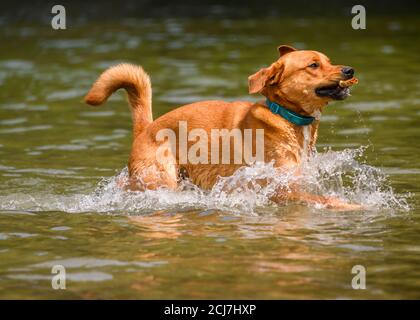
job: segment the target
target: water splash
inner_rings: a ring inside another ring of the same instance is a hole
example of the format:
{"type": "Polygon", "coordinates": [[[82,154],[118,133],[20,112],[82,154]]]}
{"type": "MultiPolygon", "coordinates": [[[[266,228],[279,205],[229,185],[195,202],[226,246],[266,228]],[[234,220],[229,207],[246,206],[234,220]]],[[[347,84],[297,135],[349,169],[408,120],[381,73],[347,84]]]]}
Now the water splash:
{"type": "Polygon", "coordinates": [[[276,169],[272,163],[257,163],[249,167],[242,167],[229,177],[221,177],[210,191],[204,191],[188,181],[184,181],[176,191],[164,189],[141,192],[124,191],[121,187],[121,182],[128,178],[128,173],[126,168],[114,177],[103,179],[92,193],[67,195],[39,194],[33,196],[22,194],[15,194],[0,197],[0,210],[50,211],[60,211],[73,213],[84,212],[94,212],[138,214],[162,210],[174,210],[178,212],[184,210],[200,210],[215,209],[238,213],[256,214],[262,208],[276,206],[269,200],[279,188],[287,189],[291,182],[298,182],[305,191],[320,195],[338,197],[348,202],[360,204],[370,210],[376,210],[391,209],[401,211],[406,211],[410,208],[407,202],[408,195],[401,195],[395,194],[387,179],[386,175],[379,169],[365,164],[361,160],[365,147],[355,149],[347,149],[339,152],[328,150],[322,153],[315,153],[298,167],[288,171],[276,169]]]}

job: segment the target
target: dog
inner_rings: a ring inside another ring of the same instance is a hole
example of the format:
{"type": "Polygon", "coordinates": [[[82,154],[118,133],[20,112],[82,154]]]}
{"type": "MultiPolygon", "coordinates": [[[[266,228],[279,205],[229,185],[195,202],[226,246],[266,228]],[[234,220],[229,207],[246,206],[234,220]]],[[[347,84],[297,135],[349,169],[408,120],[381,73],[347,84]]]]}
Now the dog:
{"type": "MultiPolygon", "coordinates": [[[[164,162],[157,155],[165,142],[157,138],[163,129],[173,130],[177,140],[181,140],[180,123],[187,123],[187,134],[199,128],[209,134],[212,129],[238,130],[243,133],[248,129],[263,131],[263,162],[273,162],[275,167],[285,170],[296,168],[314,150],[322,111],[330,101],[344,99],[350,95],[350,85],[356,82],[353,68],[341,65],[333,65],[328,57],[320,52],[309,50],[299,50],[287,45],[278,46],[279,58],[269,66],[248,77],[249,94],[262,94],[267,100],[254,103],[248,102],[201,101],[176,108],[153,121],[152,112],[152,92],[150,78],[142,67],[129,64],[120,64],[109,68],[101,74],[86,96],[85,103],[94,106],[102,105],[114,91],[123,88],[127,91],[133,124],[133,142],[128,164],[129,178],[128,189],[139,190],[165,188],[176,189],[179,185],[180,180],[186,177],[202,189],[212,189],[219,176],[224,177],[230,176],[241,167],[248,164],[244,160],[237,162],[196,163],[179,161],[184,156],[179,149],[168,148],[164,162]]],[[[338,199],[311,194],[301,191],[299,185],[292,185],[287,192],[280,190],[271,198],[274,202],[281,203],[288,200],[312,204],[321,204],[328,208],[347,210],[358,209],[358,205],[350,204],[338,199]]],[[[255,149],[259,146],[255,138],[250,145],[240,147],[255,149]]],[[[203,157],[211,159],[214,149],[210,149],[203,157]]],[[[186,145],[191,148],[194,141],[187,140],[186,145]]],[[[235,154],[230,150],[228,156],[231,160],[235,154]]],[[[218,154],[215,159],[220,160],[218,154]]]]}

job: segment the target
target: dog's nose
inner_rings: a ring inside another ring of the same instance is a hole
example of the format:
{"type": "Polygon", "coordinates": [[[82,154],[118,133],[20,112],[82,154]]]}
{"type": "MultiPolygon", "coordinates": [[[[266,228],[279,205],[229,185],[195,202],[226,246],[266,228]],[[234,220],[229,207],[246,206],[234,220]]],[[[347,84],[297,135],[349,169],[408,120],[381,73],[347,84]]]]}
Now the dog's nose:
{"type": "Polygon", "coordinates": [[[354,73],[354,69],[350,67],[343,67],[342,69],[342,73],[346,79],[351,79],[353,77],[354,73]]]}

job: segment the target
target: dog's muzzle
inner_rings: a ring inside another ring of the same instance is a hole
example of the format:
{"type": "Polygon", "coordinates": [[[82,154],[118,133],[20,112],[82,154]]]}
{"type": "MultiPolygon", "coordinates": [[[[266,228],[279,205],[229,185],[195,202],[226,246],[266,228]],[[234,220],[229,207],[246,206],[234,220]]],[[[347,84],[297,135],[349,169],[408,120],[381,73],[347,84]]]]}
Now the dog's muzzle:
{"type": "Polygon", "coordinates": [[[319,87],[315,89],[316,94],[321,97],[328,97],[335,100],[343,100],[350,95],[350,88],[353,84],[357,84],[358,80],[354,76],[354,69],[350,67],[343,67],[341,71],[342,75],[342,80],[337,81],[335,84],[324,86],[319,87]]]}

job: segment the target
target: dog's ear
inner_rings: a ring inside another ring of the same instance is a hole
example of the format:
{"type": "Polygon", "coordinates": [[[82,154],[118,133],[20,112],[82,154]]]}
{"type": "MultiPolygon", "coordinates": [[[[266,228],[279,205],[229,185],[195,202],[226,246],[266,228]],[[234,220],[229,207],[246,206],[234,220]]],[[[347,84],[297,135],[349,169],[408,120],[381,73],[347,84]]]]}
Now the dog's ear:
{"type": "Polygon", "coordinates": [[[267,85],[272,85],[279,81],[283,70],[283,66],[278,63],[274,63],[269,67],[261,69],[254,74],[248,77],[249,93],[252,94],[261,92],[263,88],[267,85]]]}
{"type": "Polygon", "coordinates": [[[260,92],[263,88],[270,74],[270,68],[263,68],[254,74],[248,77],[249,91],[250,94],[252,94],[260,92]]]}
{"type": "Polygon", "coordinates": [[[278,47],[278,49],[280,57],[288,53],[295,51],[296,51],[298,50],[290,46],[286,45],[282,45],[278,47]]]}

